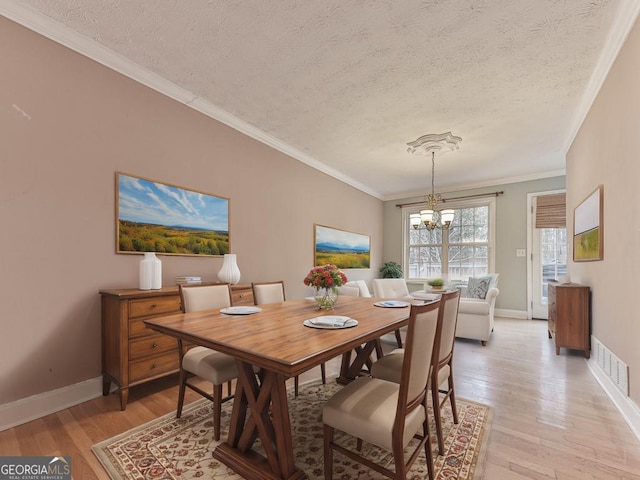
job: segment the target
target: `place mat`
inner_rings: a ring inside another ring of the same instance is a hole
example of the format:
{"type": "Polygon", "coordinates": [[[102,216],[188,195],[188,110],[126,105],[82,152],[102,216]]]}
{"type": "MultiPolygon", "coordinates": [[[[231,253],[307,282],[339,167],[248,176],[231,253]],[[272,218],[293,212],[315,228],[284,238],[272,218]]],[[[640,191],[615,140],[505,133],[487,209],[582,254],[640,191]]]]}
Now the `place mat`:
{"type": "Polygon", "coordinates": [[[220,312],[224,314],[231,315],[248,315],[258,313],[262,311],[261,307],[249,306],[233,306],[229,307],[221,308],[220,312]]]}
{"type": "Polygon", "coordinates": [[[304,320],[303,325],[313,328],[326,329],[335,329],[350,328],[358,325],[358,321],[345,316],[327,315],[329,316],[320,316],[304,320]]]}
{"type": "Polygon", "coordinates": [[[411,305],[409,302],[401,301],[393,301],[389,300],[387,301],[382,301],[374,303],[375,306],[387,308],[402,308],[407,307],[411,305]]]}

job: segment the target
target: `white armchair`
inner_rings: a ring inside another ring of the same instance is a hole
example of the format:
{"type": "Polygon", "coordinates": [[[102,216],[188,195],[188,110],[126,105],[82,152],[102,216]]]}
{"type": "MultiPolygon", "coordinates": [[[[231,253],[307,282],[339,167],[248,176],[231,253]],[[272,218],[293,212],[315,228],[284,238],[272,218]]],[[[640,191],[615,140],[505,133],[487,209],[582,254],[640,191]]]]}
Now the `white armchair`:
{"type": "Polygon", "coordinates": [[[458,316],[458,321],[456,331],[456,337],[479,340],[485,346],[494,328],[494,312],[496,299],[499,293],[497,286],[499,274],[485,275],[491,278],[487,288],[485,298],[468,298],[468,288],[462,287],[458,316]]]}

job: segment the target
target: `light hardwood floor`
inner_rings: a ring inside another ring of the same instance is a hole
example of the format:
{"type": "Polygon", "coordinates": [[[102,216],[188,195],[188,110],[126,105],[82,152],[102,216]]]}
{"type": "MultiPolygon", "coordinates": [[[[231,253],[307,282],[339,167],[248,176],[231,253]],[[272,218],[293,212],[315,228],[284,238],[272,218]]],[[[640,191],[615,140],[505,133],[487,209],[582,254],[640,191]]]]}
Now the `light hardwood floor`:
{"type": "MultiPolygon", "coordinates": [[[[485,348],[478,342],[456,340],[454,365],[457,395],[493,406],[493,414],[483,478],[487,480],[530,479],[585,480],[590,479],[640,479],[640,443],[590,373],[582,353],[563,350],[557,357],[551,340],[547,337],[546,322],[508,319],[496,319],[495,332],[485,348]]],[[[127,411],[121,412],[116,394],[99,398],[0,433],[0,455],[72,455],[73,479],[109,479],[90,449],[93,444],[175,410],[177,398],[176,377],[169,378],[131,389],[127,411]]],[[[315,368],[301,376],[301,383],[319,376],[319,369],[315,368]]],[[[339,362],[335,360],[327,364],[328,373],[337,373],[339,362]]],[[[191,402],[199,396],[188,391],[186,401],[191,402]]]]}

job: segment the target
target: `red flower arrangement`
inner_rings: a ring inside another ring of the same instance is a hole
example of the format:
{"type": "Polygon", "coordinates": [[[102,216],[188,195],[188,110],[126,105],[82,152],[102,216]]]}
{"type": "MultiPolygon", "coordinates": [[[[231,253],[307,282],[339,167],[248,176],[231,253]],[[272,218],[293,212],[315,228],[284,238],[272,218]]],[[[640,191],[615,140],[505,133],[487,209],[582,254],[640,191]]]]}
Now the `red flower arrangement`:
{"type": "Polygon", "coordinates": [[[327,264],[327,265],[315,267],[308,273],[304,280],[304,284],[316,288],[320,288],[333,289],[341,286],[347,282],[347,277],[336,265],[327,264]]]}

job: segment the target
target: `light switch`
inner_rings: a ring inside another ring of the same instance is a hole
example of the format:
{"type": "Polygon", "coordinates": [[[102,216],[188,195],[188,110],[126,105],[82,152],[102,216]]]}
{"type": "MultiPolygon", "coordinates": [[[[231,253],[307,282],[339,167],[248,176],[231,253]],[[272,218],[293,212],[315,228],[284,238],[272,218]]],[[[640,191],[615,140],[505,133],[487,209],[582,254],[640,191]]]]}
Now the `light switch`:
{"type": "Polygon", "coordinates": [[[519,257],[526,257],[526,249],[516,249],[516,256],[519,257]]]}

